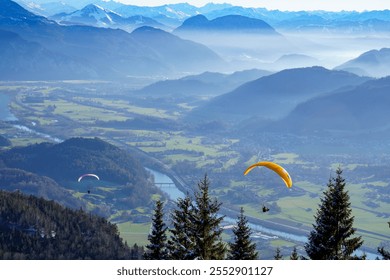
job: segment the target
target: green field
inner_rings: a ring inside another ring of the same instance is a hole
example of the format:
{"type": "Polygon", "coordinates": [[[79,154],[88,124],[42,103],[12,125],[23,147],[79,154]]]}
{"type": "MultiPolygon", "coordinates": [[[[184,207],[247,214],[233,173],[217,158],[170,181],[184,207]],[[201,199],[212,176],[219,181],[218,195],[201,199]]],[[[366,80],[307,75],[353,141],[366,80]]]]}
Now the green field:
{"type": "MultiPolygon", "coordinates": [[[[366,245],[374,249],[383,241],[390,242],[388,223],[390,210],[390,205],[378,198],[368,199],[367,195],[373,193],[368,186],[388,188],[390,182],[367,171],[361,175],[357,172],[362,168],[368,168],[370,164],[346,157],[337,157],[331,162],[322,158],[309,158],[295,151],[274,148],[267,153],[267,159],[286,166],[293,178],[293,188],[281,196],[267,185],[267,180],[276,174],[262,170],[257,170],[248,177],[242,175],[244,168],[260,160],[259,151],[256,147],[240,147],[244,140],[232,135],[225,138],[180,130],[141,129],[108,127],[98,124],[103,122],[131,120],[135,117],[150,116],[173,121],[178,120],[183,111],[194,109],[194,105],[182,102],[178,103],[176,109],[154,108],[132,102],[127,95],[110,97],[107,90],[103,90],[99,96],[99,85],[106,86],[106,83],[88,83],[81,81],[68,84],[81,88],[67,89],[65,84],[58,85],[49,83],[41,86],[27,84],[11,86],[0,86],[8,91],[12,90],[16,97],[11,106],[12,113],[20,119],[25,125],[37,130],[63,139],[74,136],[87,137],[97,137],[126,146],[136,147],[150,156],[157,159],[169,168],[177,167],[185,161],[194,171],[207,170],[220,185],[213,186],[215,194],[222,196],[228,192],[246,187],[259,196],[271,198],[265,203],[276,203],[281,211],[277,213],[262,213],[260,204],[229,201],[231,205],[237,209],[243,205],[246,215],[262,219],[279,219],[311,227],[321,198],[329,177],[340,165],[347,172],[347,187],[351,200],[357,234],[362,235],[366,245]],[[367,207],[367,201],[375,203],[377,207],[367,207]],[[320,182],[317,176],[323,176],[320,182]],[[33,122],[37,125],[32,127],[33,122]]],[[[121,236],[130,244],[146,245],[150,224],[140,224],[125,222],[118,224],[121,236]]],[[[8,136],[14,146],[25,145],[47,141],[45,138],[23,132],[11,126],[0,128],[0,134],[8,136]]],[[[197,180],[189,169],[187,173],[180,175],[189,182],[197,180]]],[[[290,246],[276,241],[272,245],[290,246]]],[[[259,143],[260,148],[268,143],[259,143]]],[[[101,189],[103,193],[110,190],[101,189]]]]}
{"type": "Polygon", "coordinates": [[[136,224],[128,222],[123,223],[117,224],[120,234],[120,235],[123,239],[125,241],[130,245],[132,244],[136,244],[140,246],[144,246],[149,243],[148,242],[147,237],[149,233],[150,229],[150,223],[140,224],[136,224]]]}

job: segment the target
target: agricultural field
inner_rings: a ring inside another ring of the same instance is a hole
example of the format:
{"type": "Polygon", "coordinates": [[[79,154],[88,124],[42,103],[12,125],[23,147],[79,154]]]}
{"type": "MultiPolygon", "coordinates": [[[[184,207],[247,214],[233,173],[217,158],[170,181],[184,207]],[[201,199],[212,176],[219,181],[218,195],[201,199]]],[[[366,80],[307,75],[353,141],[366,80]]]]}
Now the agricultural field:
{"type": "MultiPolygon", "coordinates": [[[[390,199],[389,195],[390,171],[387,167],[390,157],[384,154],[379,160],[375,154],[362,159],[355,155],[334,154],[327,156],[319,156],[307,153],[307,147],[300,150],[286,144],[284,140],[278,139],[255,143],[245,135],[199,132],[189,124],[181,122],[181,117],[197,106],[194,102],[147,102],[141,97],[132,95],[128,90],[111,83],[88,83],[80,81],[72,83],[55,82],[7,85],[1,85],[0,90],[11,97],[10,110],[17,120],[0,126],[0,134],[8,136],[14,146],[64,139],[71,137],[99,137],[119,146],[135,148],[160,162],[183,180],[187,186],[195,187],[198,180],[207,172],[212,184],[211,191],[225,206],[235,210],[244,207],[246,215],[256,219],[274,221],[287,225],[293,223],[304,229],[311,228],[321,198],[330,177],[339,166],[343,169],[351,201],[357,234],[362,235],[366,246],[373,250],[384,242],[390,242],[389,231],[387,223],[390,219],[390,199]],[[276,162],[284,166],[293,178],[293,187],[288,190],[280,179],[268,170],[256,169],[245,177],[242,172],[250,165],[260,160],[267,160],[276,162]],[[263,213],[260,208],[266,204],[270,209],[269,213],[263,213]],[[20,125],[28,129],[22,130],[20,125]]],[[[137,223],[126,221],[118,221],[118,226],[124,239],[129,243],[145,244],[149,227],[149,223],[137,223]]],[[[110,218],[115,221],[118,216],[132,214],[119,212],[110,218]]],[[[99,190],[104,195],[108,190],[99,190]]]]}
{"type": "Polygon", "coordinates": [[[118,224],[118,228],[123,239],[125,241],[129,244],[136,244],[140,246],[144,246],[148,243],[147,236],[150,230],[150,223],[142,223],[144,224],[126,222],[118,224]]]}

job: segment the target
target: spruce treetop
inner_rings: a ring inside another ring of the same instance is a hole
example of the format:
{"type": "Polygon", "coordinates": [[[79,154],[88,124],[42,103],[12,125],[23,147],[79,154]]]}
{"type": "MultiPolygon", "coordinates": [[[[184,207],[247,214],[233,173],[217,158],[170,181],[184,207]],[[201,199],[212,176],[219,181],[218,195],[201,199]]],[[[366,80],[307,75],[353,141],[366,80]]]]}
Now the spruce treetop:
{"type": "Polygon", "coordinates": [[[346,184],[345,180],[342,176],[342,168],[336,169],[336,177],[329,180],[327,188],[323,194],[319,208],[315,217],[316,222],[313,226],[313,230],[309,233],[308,243],[305,244],[305,249],[308,255],[311,259],[330,260],[354,259],[358,257],[351,255],[363,244],[362,237],[352,237],[355,233],[355,228],[353,228],[354,216],[352,216],[352,212],[349,194],[345,189],[346,184]]]}

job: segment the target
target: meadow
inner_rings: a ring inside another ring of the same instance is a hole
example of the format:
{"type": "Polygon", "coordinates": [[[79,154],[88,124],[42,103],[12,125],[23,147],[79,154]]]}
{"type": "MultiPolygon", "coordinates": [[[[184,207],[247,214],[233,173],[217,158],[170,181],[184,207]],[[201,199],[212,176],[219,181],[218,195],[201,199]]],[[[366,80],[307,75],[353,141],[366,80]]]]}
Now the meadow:
{"type": "MultiPolygon", "coordinates": [[[[301,154],[294,149],[288,150],[279,150],[274,147],[266,154],[258,154],[255,147],[247,147],[245,135],[234,135],[230,133],[223,137],[217,137],[213,134],[202,132],[197,133],[195,129],[182,128],[180,117],[194,107],[189,103],[178,103],[169,110],[157,102],[154,107],[144,105],[144,101],[116,89],[117,85],[108,83],[48,83],[1,86],[1,90],[11,96],[10,110],[18,119],[18,123],[27,126],[33,130],[63,139],[75,136],[86,137],[98,137],[123,147],[127,146],[136,148],[162,163],[184,180],[187,185],[194,187],[204,173],[208,174],[212,182],[212,193],[228,207],[237,210],[243,206],[247,215],[256,219],[275,221],[287,225],[293,224],[302,229],[311,228],[323,192],[330,177],[338,166],[343,168],[351,201],[357,234],[363,236],[366,247],[373,251],[379,246],[390,241],[388,225],[390,210],[390,201],[387,189],[390,182],[390,174],[381,176],[384,172],[376,173],[372,171],[372,161],[366,161],[359,158],[342,155],[333,155],[329,158],[301,154]],[[263,158],[284,165],[293,178],[293,187],[289,190],[285,189],[283,182],[268,170],[255,170],[247,176],[242,175],[243,170],[249,165],[263,158]],[[147,129],[129,126],[125,121],[142,119],[147,117],[165,121],[168,120],[180,125],[162,129],[158,126],[147,129]],[[270,213],[264,213],[260,210],[263,204],[271,205],[270,213]]],[[[122,236],[129,244],[145,245],[150,223],[137,223],[119,220],[117,223],[122,236]]],[[[0,128],[0,133],[8,137],[14,146],[43,142],[48,140],[38,134],[22,131],[9,123],[3,123],[0,128]]],[[[291,246],[289,242],[271,241],[279,245],[291,246]]],[[[386,161],[377,167],[387,169],[386,161]]],[[[110,217],[115,221],[121,213],[110,217]]],[[[111,190],[101,190],[103,196],[111,190]]]]}

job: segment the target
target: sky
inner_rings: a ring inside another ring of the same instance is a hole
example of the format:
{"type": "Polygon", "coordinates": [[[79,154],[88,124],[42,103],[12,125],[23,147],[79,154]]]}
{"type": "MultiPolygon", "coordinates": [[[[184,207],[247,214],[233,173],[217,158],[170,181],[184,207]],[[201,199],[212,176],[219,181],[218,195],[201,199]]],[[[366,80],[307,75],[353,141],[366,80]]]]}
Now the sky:
{"type": "Polygon", "coordinates": [[[217,3],[229,3],[235,5],[247,7],[260,7],[269,9],[288,10],[292,11],[303,10],[319,10],[336,11],[347,10],[349,11],[354,10],[358,11],[371,10],[379,10],[390,9],[390,0],[249,0],[245,1],[241,0],[164,0],[116,0],[117,2],[121,2],[127,4],[145,6],[157,6],[167,4],[181,3],[185,2],[200,7],[210,2],[217,3]]]}

